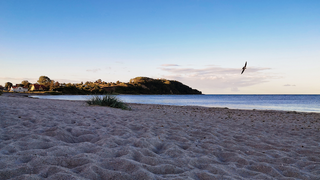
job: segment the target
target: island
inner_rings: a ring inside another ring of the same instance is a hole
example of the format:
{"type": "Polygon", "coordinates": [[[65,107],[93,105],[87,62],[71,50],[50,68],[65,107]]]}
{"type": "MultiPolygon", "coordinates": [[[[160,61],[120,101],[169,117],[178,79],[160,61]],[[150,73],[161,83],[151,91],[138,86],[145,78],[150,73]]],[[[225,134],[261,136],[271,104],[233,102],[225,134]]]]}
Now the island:
{"type": "Polygon", "coordinates": [[[202,92],[196,89],[194,89],[180,82],[175,80],[159,79],[155,79],[147,77],[136,77],[132,79],[128,82],[106,82],[99,79],[94,82],[88,81],[84,83],[60,83],[53,80],[46,76],[40,76],[38,81],[34,84],[30,83],[26,80],[21,82],[21,84],[11,85],[13,83],[7,82],[5,86],[8,92],[17,92],[40,93],[45,93],[55,95],[78,95],[101,94],[176,94],[202,94],[202,92]]]}

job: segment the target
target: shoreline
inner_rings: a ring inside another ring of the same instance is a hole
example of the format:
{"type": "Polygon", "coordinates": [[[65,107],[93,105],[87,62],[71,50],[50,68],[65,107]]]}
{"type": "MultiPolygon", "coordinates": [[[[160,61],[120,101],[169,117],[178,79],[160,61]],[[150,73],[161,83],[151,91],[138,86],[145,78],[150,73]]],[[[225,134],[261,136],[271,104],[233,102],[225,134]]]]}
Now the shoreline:
{"type": "MultiPolygon", "coordinates": [[[[282,111],[286,112],[301,113],[319,113],[320,115],[320,112],[316,111],[308,111],[290,110],[272,109],[263,109],[265,108],[257,109],[253,108],[253,109],[232,108],[227,107],[223,106],[204,106],[199,105],[197,106],[199,107],[216,108],[221,108],[239,110],[243,110],[260,111],[282,111]]],[[[171,105],[174,106],[196,106],[198,105],[171,105]]],[[[86,101],[84,100],[70,100],[73,101],[86,101]]],[[[37,94],[36,96],[40,96],[45,94],[37,94]]],[[[167,105],[165,104],[154,104],[157,105],[167,105]]],[[[128,94],[118,94],[121,95],[130,95],[128,94]]],[[[134,103],[125,103],[128,104],[136,104],[134,103]]],[[[38,98],[36,97],[28,97],[31,98],[38,98]]],[[[135,103],[138,104],[143,104],[145,103],[135,103]]],[[[151,105],[147,103],[146,103],[144,104],[147,105],[151,105]]],[[[54,96],[56,95],[51,95],[47,94],[50,96],[54,96]]],[[[59,99],[62,100],[68,100],[66,99],[59,99]]],[[[73,95],[65,95],[67,96],[71,96],[73,95]]],[[[85,96],[83,95],[78,95],[81,96],[85,96]]],[[[200,95],[204,95],[206,94],[202,94],[200,95]]],[[[93,96],[95,95],[91,95],[92,97],[93,96]]],[[[75,95],[74,96],[78,96],[76,95],[75,95]]],[[[90,96],[90,95],[86,95],[89,96],[90,96]]],[[[40,97],[39,99],[41,99],[40,97]]]]}
{"type": "Polygon", "coordinates": [[[188,106],[149,105],[141,104],[130,104],[132,111],[96,106],[88,106],[84,102],[74,101],[38,99],[0,96],[0,114],[1,118],[0,127],[0,179],[109,179],[241,179],[317,179],[320,175],[320,113],[299,113],[276,111],[245,110],[188,106]]]}
{"type": "MultiPolygon", "coordinates": [[[[266,112],[264,111],[271,112],[276,112],[295,113],[311,113],[320,114],[320,112],[313,112],[295,111],[281,110],[263,109],[236,109],[225,107],[216,107],[200,106],[186,105],[182,106],[178,105],[170,105],[156,104],[152,104],[134,103],[127,103],[125,104],[134,105],[159,105],[164,106],[183,107],[192,107],[205,108],[224,109],[235,110],[254,111],[259,111],[266,112]]],[[[30,97],[31,95],[35,95],[39,96],[44,95],[57,96],[55,95],[46,94],[40,93],[14,93],[6,92],[1,96],[10,97],[18,97],[36,99],[40,99],[42,98],[38,98],[30,97]]],[[[83,102],[86,100],[70,100],[52,99],[42,99],[44,100],[51,100],[64,101],[79,102],[83,102]]],[[[124,94],[122,95],[126,95],[128,94],[124,94]]],[[[203,93],[202,95],[204,95],[203,93]]],[[[88,96],[90,96],[89,94],[88,96]]]]}

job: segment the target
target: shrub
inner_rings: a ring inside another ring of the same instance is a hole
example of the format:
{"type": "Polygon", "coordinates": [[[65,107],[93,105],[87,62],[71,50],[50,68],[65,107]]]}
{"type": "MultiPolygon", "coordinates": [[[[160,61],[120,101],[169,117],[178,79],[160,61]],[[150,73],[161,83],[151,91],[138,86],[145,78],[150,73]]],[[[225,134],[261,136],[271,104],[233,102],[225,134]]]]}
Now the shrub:
{"type": "Polygon", "coordinates": [[[92,105],[107,106],[115,108],[120,108],[124,110],[131,110],[131,108],[126,104],[120,100],[115,96],[111,95],[106,95],[102,97],[97,95],[95,96],[94,96],[90,99],[85,102],[89,105],[92,105]]]}
{"type": "Polygon", "coordinates": [[[3,93],[0,89],[0,97],[3,93]]]}

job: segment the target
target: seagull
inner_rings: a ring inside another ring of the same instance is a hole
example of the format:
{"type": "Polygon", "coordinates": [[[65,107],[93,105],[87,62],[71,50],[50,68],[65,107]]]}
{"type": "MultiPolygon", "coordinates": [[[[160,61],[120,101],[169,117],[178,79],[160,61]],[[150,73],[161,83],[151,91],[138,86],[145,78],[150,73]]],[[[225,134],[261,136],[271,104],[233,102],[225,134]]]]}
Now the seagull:
{"type": "Polygon", "coordinates": [[[243,68],[242,69],[241,75],[242,73],[243,75],[244,70],[245,71],[247,64],[247,62],[246,62],[243,68]]]}

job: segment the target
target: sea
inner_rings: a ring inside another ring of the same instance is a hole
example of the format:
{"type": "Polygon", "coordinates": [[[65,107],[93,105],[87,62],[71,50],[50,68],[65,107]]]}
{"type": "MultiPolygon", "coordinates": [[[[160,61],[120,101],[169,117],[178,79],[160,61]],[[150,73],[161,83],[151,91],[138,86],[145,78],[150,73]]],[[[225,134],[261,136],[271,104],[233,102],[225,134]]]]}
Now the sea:
{"type": "MultiPolygon", "coordinates": [[[[209,94],[205,95],[116,95],[117,98],[122,101],[127,103],[150,104],[172,105],[183,106],[193,106],[216,107],[229,108],[229,109],[270,110],[292,111],[301,112],[313,112],[320,113],[320,95],[264,95],[258,94],[254,95],[250,94],[251,95],[218,94],[209,94]]],[[[90,95],[33,95],[29,97],[44,99],[74,100],[85,101],[93,97],[90,95]]]]}

